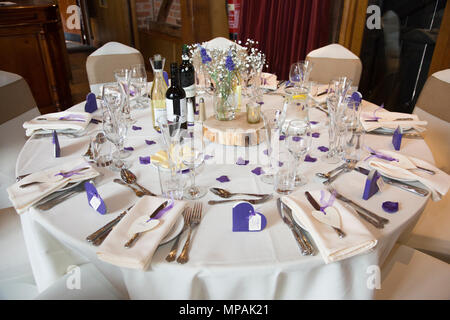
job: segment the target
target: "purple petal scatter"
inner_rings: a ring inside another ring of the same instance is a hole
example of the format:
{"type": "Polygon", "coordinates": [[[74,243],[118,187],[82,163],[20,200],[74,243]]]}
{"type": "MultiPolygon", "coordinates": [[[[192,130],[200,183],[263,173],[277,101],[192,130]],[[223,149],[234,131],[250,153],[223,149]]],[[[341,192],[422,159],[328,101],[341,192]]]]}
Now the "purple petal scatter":
{"type": "Polygon", "coordinates": [[[292,137],[292,139],[294,142],[298,142],[302,140],[303,139],[299,136],[296,136],[292,137]]]}
{"type": "Polygon", "coordinates": [[[247,165],[249,164],[249,160],[245,160],[241,157],[239,157],[236,163],[238,165],[247,165]]]}
{"type": "Polygon", "coordinates": [[[134,151],[134,148],[132,147],[124,147],[124,150],[129,151],[134,151]]]}
{"type": "Polygon", "coordinates": [[[214,157],[211,155],[206,154],[204,157],[204,159],[205,161],[210,159],[214,157]]]}
{"type": "Polygon", "coordinates": [[[316,125],[320,122],[316,121],[310,121],[310,124],[312,125],[316,125]]]}
{"type": "Polygon", "coordinates": [[[317,160],[317,158],[314,158],[309,155],[307,155],[304,160],[306,162],[316,162],[317,160]]]}
{"type": "Polygon", "coordinates": [[[156,142],[152,140],[145,140],[145,141],[147,145],[151,145],[156,144],[156,142]]]}
{"type": "Polygon", "coordinates": [[[285,164],[283,162],[279,161],[278,164],[279,167],[281,167],[285,164]]]}
{"type": "Polygon", "coordinates": [[[132,130],[138,131],[136,130],[142,130],[142,127],[137,126],[133,125],[132,128],[132,130]]]}
{"type": "Polygon", "coordinates": [[[397,202],[385,201],[387,202],[383,202],[382,207],[385,212],[390,213],[396,213],[398,211],[399,207],[399,203],[397,202]]]}
{"type": "Polygon", "coordinates": [[[263,151],[263,155],[264,154],[268,156],[269,154],[269,150],[267,149],[263,151]]]}
{"type": "Polygon", "coordinates": [[[285,140],[286,136],[284,135],[280,135],[279,138],[280,142],[281,141],[285,140]]]}
{"type": "Polygon", "coordinates": [[[150,161],[150,156],[145,156],[147,157],[139,157],[139,160],[140,164],[147,165],[145,164],[150,164],[151,160],[150,161]]]}
{"type": "Polygon", "coordinates": [[[312,137],[315,138],[319,138],[320,137],[320,133],[314,132],[316,133],[312,133],[312,137]]]}
{"type": "Polygon", "coordinates": [[[258,176],[265,173],[261,167],[257,167],[250,172],[254,173],[255,175],[259,175],[258,176]]]}
{"type": "Polygon", "coordinates": [[[228,182],[231,180],[225,175],[222,176],[216,179],[218,181],[222,183],[228,182]]]}
{"type": "Polygon", "coordinates": [[[328,152],[329,150],[330,149],[324,146],[319,146],[318,149],[319,150],[322,152],[328,152]]]}

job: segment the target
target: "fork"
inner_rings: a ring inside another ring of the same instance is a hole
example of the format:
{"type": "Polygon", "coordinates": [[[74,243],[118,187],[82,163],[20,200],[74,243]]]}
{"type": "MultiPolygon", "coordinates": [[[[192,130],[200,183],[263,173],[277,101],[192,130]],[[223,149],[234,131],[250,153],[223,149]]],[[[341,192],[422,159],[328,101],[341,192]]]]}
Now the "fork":
{"type": "Polygon", "coordinates": [[[346,160],[347,163],[345,167],[340,171],[333,176],[323,182],[323,184],[328,185],[330,184],[338,178],[341,174],[345,172],[349,172],[354,169],[358,161],[356,160],[346,160]]]}
{"type": "Polygon", "coordinates": [[[184,221],[184,226],[182,230],[176,238],[176,239],[171,249],[171,250],[165,259],[166,259],[166,261],[170,262],[175,261],[178,248],[179,240],[181,236],[188,227],[190,225],[190,221],[192,216],[192,212],[193,212],[192,208],[186,208],[183,213],[184,221]]]}
{"type": "Polygon", "coordinates": [[[189,234],[182,251],[180,255],[177,260],[177,262],[182,264],[186,263],[189,259],[189,251],[191,240],[192,229],[199,225],[201,221],[202,211],[202,203],[198,202],[194,205],[194,207],[191,213],[191,218],[189,224],[189,234]]]}

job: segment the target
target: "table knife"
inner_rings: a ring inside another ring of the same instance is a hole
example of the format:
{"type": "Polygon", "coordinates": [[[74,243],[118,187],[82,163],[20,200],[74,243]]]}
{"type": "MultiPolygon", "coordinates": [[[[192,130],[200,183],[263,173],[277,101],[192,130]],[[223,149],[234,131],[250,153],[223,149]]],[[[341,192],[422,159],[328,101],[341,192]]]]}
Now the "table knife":
{"type": "MultiPolygon", "coordinates": [[[[314,208],[316,210],[320,211],[321,209],[321,207],[307,190],[305,193],[307,199],[314,208]]],[[[336,232],[339,236],[339,238],[342,238],[346,236],[346,234],[339,228],[332,226],[332,227],[336,232]]]]}
{"type": "MultiPolygon", "coordinates": [[[[429,193],[429,191],[403,182],[392,179],[382,176],[384,182],[391,185],[421,196],[426,197],[429,193]]],[[[370,172],[370,170],[360,167],[355,167],[354,170],[367,176],[370,172]]]]}
{"type": "MultiPolygon", "coordinates": [[[[417,133],[403,133],[402,136],[402,138],[415,139],[423,139],[423,137],[421,134],[417,133]]],[[[394,133],[393,132],[375,131],[366,131],[365,134],[376,135],[393,136],[394,133]]]]}
{"type": "MultiPolygon", "coordinates": [[[[135,233],[133,237],[130,240],[125,243],[124,247],[129,248],[131,248],[136,241],[141,236],[142,232],[137,232],[139,233],[135,233]]],[[[150,216],[150,219],[154,218],[157,214],[167,206],[168,202],[169,201],[166,201],[160,205],[150,216]]]]}
{"type": "Polygon", "coordinates": [[[128,209],[124,211],[117,217],[87,237],[86,238],[87,241],[92,243],[97,239],[102,236],[106,233],[112,230],[112,229],[127,213],[134,205],[133,205],[128,208],[128,209]]]}

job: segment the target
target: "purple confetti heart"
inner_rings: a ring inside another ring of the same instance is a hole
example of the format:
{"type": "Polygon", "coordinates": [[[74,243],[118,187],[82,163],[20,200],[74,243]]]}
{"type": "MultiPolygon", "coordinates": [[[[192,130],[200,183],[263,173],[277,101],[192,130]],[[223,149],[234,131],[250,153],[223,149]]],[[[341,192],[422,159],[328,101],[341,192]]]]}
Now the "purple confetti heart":
{"type": "Polygon", "coordinates": [[[228,182],[231,180],[226,176],[224,175],[216,179],[218,181],[222,183],[228,182]]]}
{"type": "Polygon", "coordinates": [[[147,145],[151,145],[156,144],[156,142],[152,140],[145,140],[145,141],[147,145]]]}
{"type": "Polygon", "coordinates": [[[298,142],[302,140],[302,138],[298,136],[295,136],[291,139],[295,142],[298,142]]]}
{"type": "Polygon", "coordinates": [[[320,137],[320,133],[319,133],[315,132],[317,133],[312,133],[312,137],[315,138],[319,138],[320,137]]]}
{"type": "Polygon", "coordinates": [[[132,128],[132,130],[138,131],[136,130],[142,130],[142,127],[137,126],[133,125],[132,128]]]}
{"type": "Polygon", "coordinates": [[[258,176],[265,173],[261,167],[257,167],[250,172],[254,173],[255,175],[259,175],[258,176]]]}
{"type": "Polygon", "coordinates": [[[281,167],[285,164],[283,162],[279,161],[278,164],[279,167],[281,167]]]}
{"type": "Polygon", "coordinates": [[[387,202],[383,202],[382,207],[385,212],[392,213],[396,213],[398,211],[399,207],[399,203],[397,202],[385,201],[387,202]]]}
{"type": "Polygon", "coordinates": [[[309,155],[307,155],[304,160],[306,162],[316,162],[317,160],[317,158],[314,158],[309,155]]]}
{"type": "Polygon", "coordinates": [[[134,151],[134,148],[132,147],[124,147],[124,150],[129,151],[134,151]]]}
{"type": "Polygon", "coordinates": [[[239,157],[236,163],[238,165],[245,165],[249,164],[249,160],[245,160],[241,157],[239,157]]]}
{"type": "Polygon", "coordinates": [[[151,160],[150,161],[150,156],[146,156],[148,157],[139,157],[140,164],[147,165],[145,164],[150,164],[151,160]]]}
{"type": "Polygon", "coordinates": [[[318,149],[319,150],[322,152],[328,152],[329,150],[330,149],[324,146],[319,146],[318,149]]]}
{"type": "Polygon", "coordinates": [[[284,135],[280,135],[279,140],[281,141],[285,140],[286,136],[284,135]]]}

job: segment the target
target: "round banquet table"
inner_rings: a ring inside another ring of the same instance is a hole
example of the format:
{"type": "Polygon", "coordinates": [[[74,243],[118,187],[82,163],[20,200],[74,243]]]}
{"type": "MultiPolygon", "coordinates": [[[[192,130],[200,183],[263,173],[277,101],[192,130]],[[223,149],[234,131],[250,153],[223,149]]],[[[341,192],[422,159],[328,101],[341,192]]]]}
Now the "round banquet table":
{"type": "MultiPolygon", "coordinates": [[[[101,216],[89,206],[85,194],[81,193],[45,212],[32,208],[20,216],[32,268],[39,291],[43,291],[64,274],[71,265],[93,263],[118,291],[129,299],[373,299],[374,287],[368,284],[373,273],[373,266],[381,266],[397,240],[411,231],[429,199],[389,185],[366,201],[361,199],[366,176],[354,171],[344,174],[332,184],[340,193],[379,215],[391,220],[383,229],[377,229],[362,221],[379,242],[375,248],[365,253],[326,265],[319,253],[314,256],[302,256],[291,232],[281,219],[276,208],[276,193],[273,199],[255,208],[267,217],[267,226],[262,232],[232,232],[232,208],[236,203],[209,206],[207,201],[221,199],[210,192],[203,198],[203,216],[201,224],[194,230],[189,262],[183,265],[164,261],[174,241],[160,245],[153,257],[149,268],[145,271],[118,267],[99,260],[96,255],[97,248],[87,242],[85,237],[104,225],[138,200],[130,189],[112,182],[120,175],[105,168],[97,168],[104,175],[96,180],[99,193],[105,201],[109,213],[101,216]],[[387,200],[400,202],[400,210],[394,214],[385,213],[380,205],[387,200]]],[[[258,146],[234,147],[210,144],[208,153],[212,156],[197,173],[196,184],[208,187],[220,187],[236,192],[273,193],[273,186],[263,183],[260,177],[251,172],[262,158],[267,145],[263,143],[258,146]],[[251,160],[248,165],[235,165],[236,160],[240,157],[251,160]],[[226,174],[231,181],[222,184],[215,179],[226,174]]],[[[101,124],[89,124],[87,136],[74,139],[60,134],[61,157],[54,159],[51,138],[29,138],[16,161],[16,176],[52,167],[84,154],[95,131],[103,129],[101,124]]],[[[149,156],[162,149],[162,136],[153,129],[150,108],[132,111],[132,116],[141,130],[129,130],[126,146],[135,148],[129,160],[133,163],[131,169],[137,176],[140,183],[153,192],[160,194],[157,168],[151,164],[141,165],[138,157],[149,156]],[[147,145],[145,140],[154,140],[157,144],[147,145]]],[[[321,111],[311,107],[310,119],[318,122],[312,129],[321,136],[313,139],[311,155],[319,160],[313,163],[305,162],[302,168],[309,181],[303,190],[317,190],[323,187],[322,180],[316,178],[315,173],[328,171],[337,166],[319,161],[323,153],[316,148],[328,145],[326,115],[321,111]]],[[[434,163],[432,155],[423,139],[403,139],[401,152],[434,163]]],[[[365,134],[365,144],[373,148],[393,149],[391,136],[365,134]]],[[[283,97],[265,94],[262,108],[265,112],[282,108],[283,97]]],[[[206,98],[207,116],[213,115],[211,99],[206,98]]],[[[75,111],[84,111],[84,102],[69,109],[75,111]]],[[[376,108],[373,104],[363,101],[363,109],[376,108]]],[[[101,111],[97,110],[92,116],[101,120],[101,111]]],[[[180,249],[187,235],[186,231],[180,240],[180,249]]],[[[367,163],[361,161],[360,165],[367,168],[367,163]]]]}

